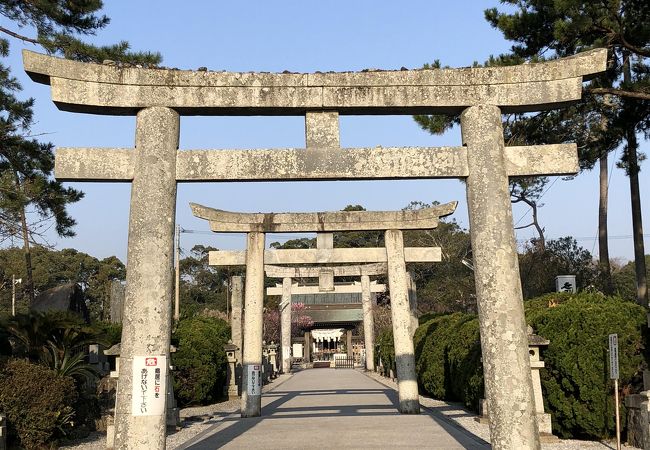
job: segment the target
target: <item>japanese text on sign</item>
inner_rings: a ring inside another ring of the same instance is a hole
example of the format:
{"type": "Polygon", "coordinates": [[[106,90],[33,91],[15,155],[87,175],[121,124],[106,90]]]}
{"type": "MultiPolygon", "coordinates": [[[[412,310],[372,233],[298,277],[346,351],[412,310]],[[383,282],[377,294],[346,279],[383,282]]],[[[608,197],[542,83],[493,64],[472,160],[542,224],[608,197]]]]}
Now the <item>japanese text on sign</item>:
{"type": "Polygon", "coordinates": [[[260,365],[248,365],[248,378],[247,391],[248,395],[261,395],[261,386],[260,365]]]}
{"type": "Polygon", "coordinates": [[[166,356],[136,356],[133,358],[132,373],[132,415],[137,416],[162,415],[165,411],[166,376],[167,366],[166,356]]]}
{"type": "Polygon", "coordinates": [[[619,379],[619,366],[618,343],[618,339],[617,334],[609,334],[609,347],[610,369],[610,379],[619,379]]]}

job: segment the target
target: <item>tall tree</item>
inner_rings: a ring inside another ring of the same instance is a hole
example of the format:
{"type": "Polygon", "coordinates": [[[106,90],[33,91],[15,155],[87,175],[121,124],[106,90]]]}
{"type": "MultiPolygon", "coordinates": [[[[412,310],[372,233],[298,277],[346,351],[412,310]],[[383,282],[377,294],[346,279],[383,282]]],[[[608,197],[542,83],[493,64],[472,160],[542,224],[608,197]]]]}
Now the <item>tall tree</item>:
{"type": "MultiPolygon", "coordinates": [[[[11,76],[9,67],[0,63],[0,156],[0,239],[22,239],[26,270],[25,291],[31,302],[34,297],[34,288],[30,245],[46,231],[48,223],[54,222],[56,233],[62,237],[73,236],[75,222],[66,211],[67,205],[78,201],[83,197],[83,193],[71,188],[65,188],[52,178],[54,160],[52,144],[40,142],[31,135],[33,120],[33,99],[19,100],[16,94],[22,89],[15,78],[11,76]]],[[[48,0],[30,1],[0,0],[0,14],[7,20],[0,30],[0,56],[8,57],[10,38],[40,46],[48,52],[76,60],[100,62],[109,59],[128,64],[157,65],[161,59],[160,54],[145,52],[130,52],[128,43],[124,41],[114,45],[97,47],[84,42],[78,37],[92,35],[109,24],[109,19],[98,12],[103,8],[102,0],[48,0]]]]}
{"type": "MultiPolygon", "coordinates": [[[[512,56],[526,60],[532,60],[545,57],[564,57],[595,47],[604,47],[608,49],[608,73],[597,78],[588,85],[586,100],[579,109],[587,119],[596,112],[603,112],[598,137],[593,144],[603,143],[598,159],[601,164],[601,186],[607,174],[602,166],[607,160],[602,156],[607,150],[623,143],[624,151],[619,165],[625,169],[630,182],[637,288],[637,303],[648,306],[648,298],[641,215],[641,205],[638,179],[639,163],[645,156],[639,153],[637,135],[642,132],[647,139],[650,133],[650,68],[647,60],[650,56],[650,4],[643,0],[605,0],[597,2],[573,0],[501,0],[501,2],[515,8],[515,12],[501,12],[494,8],[486,10],[485,15],[490,24],[501,31],[507,39],[515,42],[511,49],[512,56]],[[613,114],[606,113],[613,109],[613,114]]],[[[602,238],[606,238],[601,215],[600,225],[602,238]]],[[[574,122],[581,120],[579,116],[574,118],[574,122]]],[[[601,201],[601,211],[605,210],[601,201]]]]}

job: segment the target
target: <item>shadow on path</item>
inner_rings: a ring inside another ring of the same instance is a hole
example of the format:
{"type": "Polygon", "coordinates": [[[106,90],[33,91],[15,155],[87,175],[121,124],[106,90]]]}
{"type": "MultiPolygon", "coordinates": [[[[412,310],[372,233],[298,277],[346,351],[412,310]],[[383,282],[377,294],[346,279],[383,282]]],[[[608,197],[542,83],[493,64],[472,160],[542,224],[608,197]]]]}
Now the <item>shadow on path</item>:
{"type": "MultiPolygon", "coordinates": [[[[280,390],[273,390],[262,395],[264,404],[261,417],[241,419],[238,413],[214,421],[214,425],[177,448],[194,450],[217,449],[226,446],[236,448],[249,448],[253,442],[259,448],[357,448],[374,446],[412,448],[490,448],[484,441],[435,412],[424,408],[421,415],[403,415],[398,413],[398,393],[357,372],[364,380],[357,380],[353,377],[340,380],[341,384],[357,382],[365,387],[336,389],[312,388],[308,373],[302,373],[292,384],[289,379],[280,390]]],[[[313,382],[318,387],[319,380],[314,378],[313,382]]],[[[322,382],[331,384],[333,380],[329,379],[322,382]]]]}

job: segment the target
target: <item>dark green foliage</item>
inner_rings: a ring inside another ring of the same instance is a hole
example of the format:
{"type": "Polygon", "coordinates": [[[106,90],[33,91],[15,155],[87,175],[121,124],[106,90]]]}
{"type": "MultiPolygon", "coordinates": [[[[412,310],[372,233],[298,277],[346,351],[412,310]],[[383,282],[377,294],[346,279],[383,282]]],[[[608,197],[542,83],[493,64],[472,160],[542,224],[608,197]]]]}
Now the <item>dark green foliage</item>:
{"type": "Polygon", "coordinates": [[[417,330],[414,339],[416,354],[416,368],[418,376],[418,381],[423,390],[436,398],[447,400],[463,402],[469,408],[477,410],[480,399],[483,394],[483,376],[481,360],[481,350],[477,316],[461,313],[456,313],[450,315],[438,316],[421,325],[417,330]]]}
{"type": "MultiPolygon", "coordinates": [[[[106,319],[110,308],[110,291],[111,281],[115,279],[124,280],[126,275],[126,268],[119,259],[113,256],[100,260],[92,256],[73,249],[64,249],[59,251],[51,250],[41,246],[32,246],[31,251],[32,272],[34,289],[39,292],[67,283],[75,282],[79,284],[83,290],[90,314],[91,319],[96,320],[106,319]]],[[[0,250],[0,284],[11,286],[12,275],[25,279],[26,275],[25,263],[22,249],[14,247],[0,250]]],[[[28,302],[23,290],[24,285],[17,285],[17,311],[26,312],[28,307],[28,302]]],[[[11,289],[0,290],[0,310],[10,311],[11,303],[11,289]]]]}
{"type": "Polygon", "coordinates": [[[197,245],[191,249],[190,255],[180,260],[181,284],[180,293],[181,313],[182,317],[192,317],[206,309],[211,309],[226,312],[227,284],[230,276],[237,273],[228,268],[218,268],[208,264],[208,253],[217,249],[209,246],[197,245]]]}
{"type": "Polygon", "coordinates": [[[379,361],[381,360],[383,367],[383,375],[388,376],[391,369],[395,374],[395,355],[392,329],[385,329],[376,337],[375,348],[375,367],[379,367],[379,361]]]}
{"type": "Polygon", "coordinates": [[[0,370],[0,408],[7,416],[10,439],[17,439],[22,447],[29,449],[37,449],[47,445],[52,445],[58,437],[69,430],[73,424],[74,414],[73,406],[78,398],[73,378],[58,375],[53,371],[43,366],[27,362],[23,360],[11,360],[0,370]]]}
{"type": "Polygon", "coordinates": [[[19,314],[14,317],[6,318],[0,325],[11,337],[14,342],[13,349],[13,356],[27,359],[33,362],[42,364],[50,368],[60,375],[73,377],[80,385],[97,377],[97,374],[91,366],[86,363],[84,350],[90,344],[104,344],[103,337],[94,327],[88,325],[77,315],[71,313],[57,312],[42,313],[38,312],[31,312],[27,314],[19,314]]]}
{"type": "MultiPolygon", "coordinates": [[[[409,265],[408,269],[413,275],[417,287],[418,303],[418,310],[422,313],[433,312],[437,313],[466,312],[475,312],[475,284],[473,271],[463,264],[463,260],[470,261],[471,248],[469,233],[458,225],[453,219],[449,220],[443,219],[434,230],[408,230],[404,232],[404,244],[408,247],[440,247],[442,254],[442,262],[434,264],[417,264],[409,265]]],[[[435,201],[429,204],[421,202],[412,202],[403,210],[415,210],[437,206],[439,203],[435,201]]]]}
{"type": "Polygon", "coordinates": [[[114,345],[121,342],[122,325],[118,323],[102,322],[96,322],[91,325],[96,330],[96,334],[102,343],[107,349],[114,345]]]}
{"type": "MultiPolygon", "coordinates": [[[[543,389],[547,408],[552,415],[554,432],[562,437],[577,437],[600,438],[612,435],[615,431],[613,394],[608,372],[608,334],[617,333],[619,341],[620,385],[623,392],[634,391],[633,379],[645,366],[643,351],[645,342],[641,330],[645,327],[646,313],[642,307],[616,297],[605,297],[597,293],[583,293],[576,295],[549,295],[527,308],[527,320],[539,335],[550,340],[550,345],[542,355],[547,367],[541,371],[543,389]],[[555,297],[559,299],[556,307],[544,309],[543,302],[555,297]]],[[[627,416],[623,410],[622,417],[627,416]]]]}
{"type": "MultiPolygon", "coordinates": [[[[623,299],[631,301],[636,301],[636,281],[635,266],[634,262],[629,262],[618,270],[614,270],[612,276],[613,277],[614,289],[617,295],[621,296],[623,299]]],[[[645,255],[647,277],[650,279],[650,255],[645,255]]]]}
{"type": "MultiPolygon", "coordinates": [[[[643,334],[646,317],[645,310],[633,303],[616,297],[606,297],[599,293],[557,294],[553,293],[525,302],[527,320],[538,335],[550,340],[550,346],[541,353],[546,366],[541,372],[546,411],[552,415],[554,433],[564,437],[603,438],[611,435],[615,432],[612,384],[608,375],[608,334],[617,333],[619,337],[620,382],[622,392],[636,392],[639,374],[647,365],[644,358],[646,338],[643,334]]],[[[415,335],[416,367],[420,386],[423,391],[436,398],[461,401],[474,410],[478,408],[478,401],[483,395],[483,379],[477,318],[473,315],[457,313],[434,317],[419,327],[415,335]]]]}
{"type": "Polygon", "coordinates": [[[579,290],[585,289],[597,283],[598,279],[598,270],[589,251],[579,246],[574,238],[570,237],[561,238],[547,241],[544,250],[534,245],[529,246],[519,257],[520,274],[524,298],[531,298],[555,291],[555,276],[567,274],[576,275],[576,283],[579,290]]]}
{"type": "Polygon", "coordinates": [[[180,406],[192,404],[206,404],[217,400],[222,397],[226,377],[227,363],[223,346],[227,343],[230,336],[230,327],[225,321],[216,318],[199,316],[194,318],[186,318],[179,321],[177,329],[173,334],[172,340],[177,347],[176,353],[172,354],[172,361],[175,368],[174,377],[174,390],[180,406]]]}

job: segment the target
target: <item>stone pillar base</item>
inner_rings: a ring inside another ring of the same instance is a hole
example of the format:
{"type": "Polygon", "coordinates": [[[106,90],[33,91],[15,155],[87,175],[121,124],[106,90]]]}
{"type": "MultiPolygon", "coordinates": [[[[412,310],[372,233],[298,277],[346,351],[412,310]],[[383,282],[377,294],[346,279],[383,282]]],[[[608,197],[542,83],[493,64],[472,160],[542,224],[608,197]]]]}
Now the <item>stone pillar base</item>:
{"type": "Polygon", "coordinates": [[[535,417],[536,417],[537,422],[540,435],[548,435],[552,437],[557,439],[557,437],[553,436],[552,433],[551,415],[547,413],[536,413],[535,417]]]}
{"type": "Polygon", "coordinates": [[[114,441],[115,427],[113,423],[106,425],[106,450],[110,450],[114,449],[114,441]]]}

